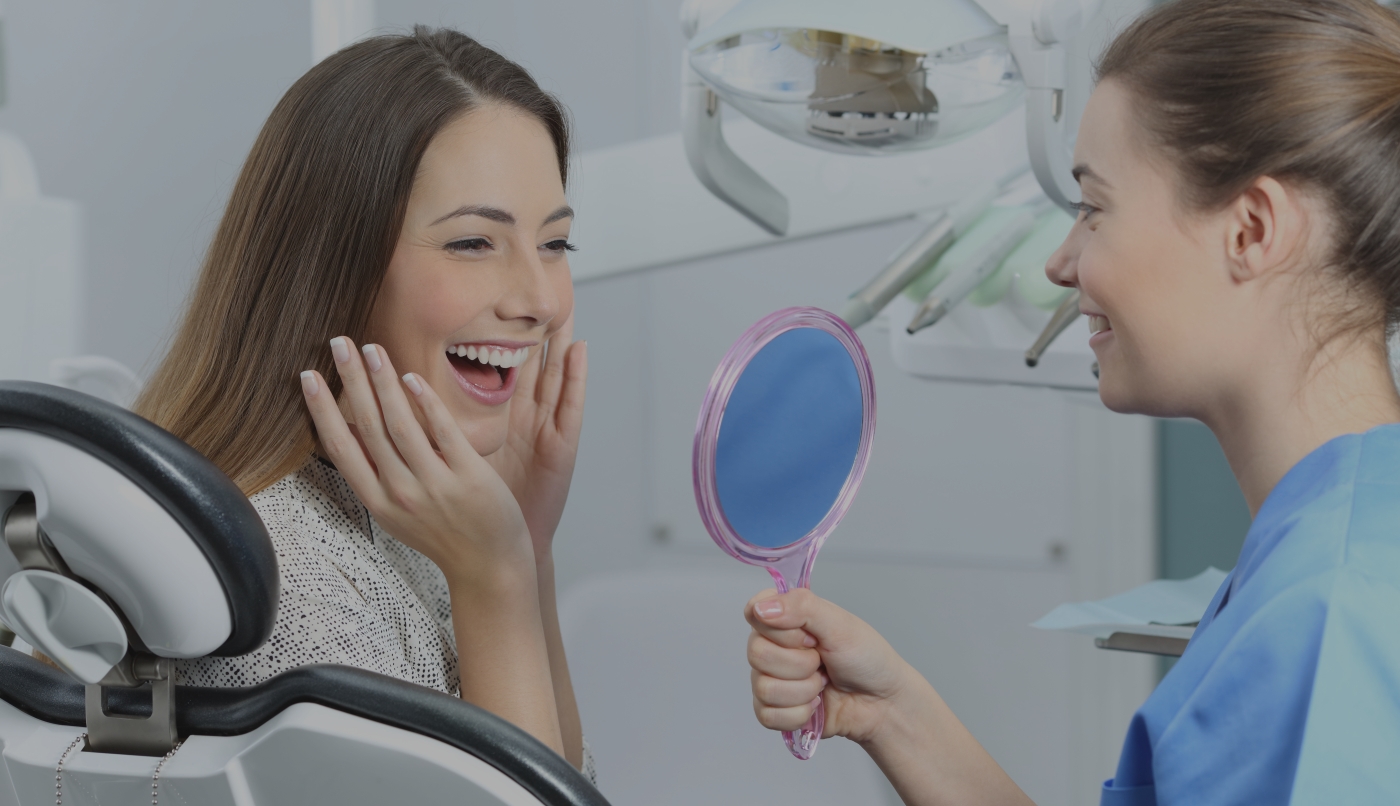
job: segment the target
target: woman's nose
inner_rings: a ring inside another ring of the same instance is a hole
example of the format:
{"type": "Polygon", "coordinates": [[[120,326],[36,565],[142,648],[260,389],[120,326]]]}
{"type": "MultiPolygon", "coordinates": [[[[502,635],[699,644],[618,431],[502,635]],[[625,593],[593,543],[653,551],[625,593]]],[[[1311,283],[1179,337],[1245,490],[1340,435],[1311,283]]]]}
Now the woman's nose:
{"type": "Polygon", "coordinates": [[[1047,277],[1055,284],[1067,287],[1078,287],[1077,273],[1079,256],[1086,229],[1081,222],[1076,222],[1066,237],[1064,241],[1048,260],[1045,269],[1047,277]]]}
{"type": "Polygon", "coordinates": [[[509,269],[512,279],[510,291],[501,298],[499,305],[501,318],[506,319],[524,318],[533,320],[537,324],[549,323],[560,314],[561,301],[550,280],[549,271],[534,250],[527,252],[522,251],[520,259],[513,261],[509,269]]]}

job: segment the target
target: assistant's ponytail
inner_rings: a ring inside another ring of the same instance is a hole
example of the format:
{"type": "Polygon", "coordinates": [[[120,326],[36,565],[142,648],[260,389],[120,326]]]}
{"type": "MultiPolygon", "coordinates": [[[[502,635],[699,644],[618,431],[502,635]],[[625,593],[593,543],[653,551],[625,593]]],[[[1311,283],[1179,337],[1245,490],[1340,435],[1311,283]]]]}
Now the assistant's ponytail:
{"type": "Polygon", "coordinates": [[[1167,154],[1179,170],[1181,199],[1188,208],[1206,210],[1223,208],[1260,176],[1295,182],[1318,194],[1326,203],[1335,226],[1329,265],[1357,286],[1393,326],[1400,311],[1400,14],[1372,0],[1175,0],[1146,13],[1113,42],[1099,62],[1099,79],[1120,82],[1129,90],[1143,136],[1167,154]]]}

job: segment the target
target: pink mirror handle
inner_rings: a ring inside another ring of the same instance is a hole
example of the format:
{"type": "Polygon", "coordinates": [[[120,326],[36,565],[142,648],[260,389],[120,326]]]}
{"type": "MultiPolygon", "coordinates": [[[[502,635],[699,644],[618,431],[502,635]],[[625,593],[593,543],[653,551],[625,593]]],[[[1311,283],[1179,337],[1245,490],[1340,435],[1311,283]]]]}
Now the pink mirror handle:
{"type": "Polygon", "coordinates": [[[807,722],[797,731],[783,731],[782,736],[787,746],[795,758],[802,760],[808,760],[813,756],[824,729],[824,700],[819,699],[815,710],[807,722]]]}
{"type": "MultiPolygon", "coordinates": [[[[782,738],[793,756],[800,760],[809,760],[814,754],[824,731],[825,714],[824,699],[819,697],[815,710],[804,725],[798,731],[782,731],[782,738]]],[[[773,578],[779,593],[786,593],[791,587],[782,571],[787,569],[791,574],[792,568],[784,569],[780,565],[767,568],[773,578]]],[[[808,575],[811,566],[797,566],[803,570],[798,572],[798,587],[808,587],[808,575]]]]}

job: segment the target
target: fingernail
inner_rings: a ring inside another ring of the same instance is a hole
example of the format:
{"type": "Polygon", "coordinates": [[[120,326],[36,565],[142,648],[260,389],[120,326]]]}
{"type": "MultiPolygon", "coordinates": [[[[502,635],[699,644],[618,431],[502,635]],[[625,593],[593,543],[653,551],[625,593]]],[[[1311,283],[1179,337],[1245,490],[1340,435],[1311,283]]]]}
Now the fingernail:
{"type": "Polygon", "coordinates": [[[818,642],[813,636],[809,634],[805,634],[803,640],[804,646],[809,647],[815,647],[818,642]]]}
{"type": "Polygon", "coordinates": [[[777,599],[770,599],[755,604],[754,608],[757,615],[765,619],[770,619],[781,615],[784,609],[781,601],[777,599]]]}
{"type": "Polygon", "coordinates": [[[823,688],[825,688],[829,684],[830,680],[828,676],[824,673],[821,673],[820,675],[823,688]]]}
{"type": "Polygon", "coordinates": [[[372,344],[368,344],[361,348],[371,372],[376,372],[382,367],[382,363],[377,346],[372,344]]]}
{"type": "Polygon", "coordinates": [[[809,706],[814,709],[821,704],[822,698],[820,694],[812,700],[809,704],[809,706]]]}
{"type": "Polygon", "coordinates": [[[330,344],[335,362],[338,364],[344,364],[348,362],[349,358],[349,352],[346,340],[342,337],[337,337],[330,340],[330,344]]]}
{"type": "Polygon", "coordinates": [[[319,385],[313,371],[309,370],[300,373],[301,380],[304,393],[307,397],[314,397],[319,392],[319,385]]]}
{"type": "Polygon", "coordinates": [[[415,396],[419,396],[423,393],[423,388],[416,376],[412,373],[408,373],[402,376],[402,379],[405,384],[415,396]]]}

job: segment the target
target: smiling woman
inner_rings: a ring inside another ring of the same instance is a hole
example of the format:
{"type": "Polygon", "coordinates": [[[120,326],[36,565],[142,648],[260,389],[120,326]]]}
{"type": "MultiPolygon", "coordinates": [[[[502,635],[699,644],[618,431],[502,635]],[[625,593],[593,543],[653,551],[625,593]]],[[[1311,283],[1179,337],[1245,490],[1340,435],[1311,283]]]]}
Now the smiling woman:
{"type": "Polygon", "coordinates": [[[590,773],[555,611],[552,542],[570,484],[582,418],[586,364],[585,344],[571,342],[573,298],[567,255],[573,211],[565,201],[569,132],[564,111],[522,68],[457,31],[419,28],[413,34],[365,39],[320,62],[291,88],[271,114],[247,159],[210,248],[183,323],[135,409],[207,455],[248,493],[272,535],[282,573],[277,622],[268,644],[248,656],[182,661],[176,675],[187,685],[252,685],[300,664],[341,662],[459,695],[516,723],[590,773]]]}

